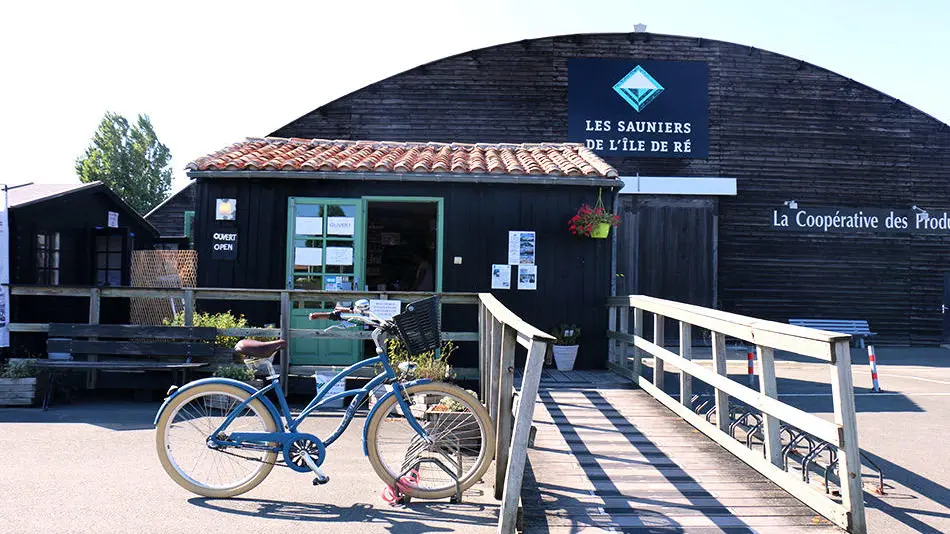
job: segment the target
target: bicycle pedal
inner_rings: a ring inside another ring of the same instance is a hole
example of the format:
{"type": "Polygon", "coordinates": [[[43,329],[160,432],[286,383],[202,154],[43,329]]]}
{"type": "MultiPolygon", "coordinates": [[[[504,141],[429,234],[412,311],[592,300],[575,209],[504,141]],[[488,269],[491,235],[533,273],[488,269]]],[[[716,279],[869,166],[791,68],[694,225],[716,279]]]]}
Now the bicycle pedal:
{"type": "Polygon", "coordinates": [[[323,485],[329,482],[331,478],[327,477],[319,478],[321,477],[315,477],[312,483],[313,483],[314,486],[323,485]]]}

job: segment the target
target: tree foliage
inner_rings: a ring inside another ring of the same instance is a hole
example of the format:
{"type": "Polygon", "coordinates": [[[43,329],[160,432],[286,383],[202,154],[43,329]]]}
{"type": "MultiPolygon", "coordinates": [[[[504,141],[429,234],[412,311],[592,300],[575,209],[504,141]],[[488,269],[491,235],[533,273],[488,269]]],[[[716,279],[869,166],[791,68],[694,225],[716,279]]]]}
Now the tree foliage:
{"type": "Polygon", "coordinates": [[[171,188],[172,171],[170,166],[171,154],[168,148],[159,141],[147,115],[140,114],[136,123],[130,126],[128,120],[118,114],[107,111],[85,152],[76,162],[75,169],[81,181],[85,183],[100,181],[108,186],[139,213],[146,213],[165,199],[171,188]]]}

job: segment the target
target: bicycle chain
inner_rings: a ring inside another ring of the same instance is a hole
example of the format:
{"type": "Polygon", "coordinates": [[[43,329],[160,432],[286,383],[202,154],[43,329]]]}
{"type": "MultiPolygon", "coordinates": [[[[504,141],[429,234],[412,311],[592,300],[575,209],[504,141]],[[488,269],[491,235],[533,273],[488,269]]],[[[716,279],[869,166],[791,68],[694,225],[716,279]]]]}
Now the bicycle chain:
{"type": "Polygon", "coordinates": [[[218,452],[243,459],[247,460],[271,465],[277,467],[282,467],[289,468],[289,466],[282,462],[279,463],[275,462],[269,462],[262,460],[258,458],[249,457],[238,454],[221,449],[217,449],[218,452]]]}

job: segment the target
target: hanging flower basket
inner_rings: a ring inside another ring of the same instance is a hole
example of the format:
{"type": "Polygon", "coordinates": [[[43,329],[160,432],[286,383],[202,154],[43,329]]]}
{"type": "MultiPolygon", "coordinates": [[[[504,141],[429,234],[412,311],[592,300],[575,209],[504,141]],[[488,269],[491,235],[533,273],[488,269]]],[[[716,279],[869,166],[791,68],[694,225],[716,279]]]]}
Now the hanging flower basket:
{"type": "Polygon", "coordinates": [[[607,211],[603,204],[601,197],[599,193],[597,203],[592,207],[585,203],[581,206],[573,217],[569,220],[569,230],[575,235],[596,238],[606,238],[609,234],[610,228],[620,225],[620,217],[607,211]]]}

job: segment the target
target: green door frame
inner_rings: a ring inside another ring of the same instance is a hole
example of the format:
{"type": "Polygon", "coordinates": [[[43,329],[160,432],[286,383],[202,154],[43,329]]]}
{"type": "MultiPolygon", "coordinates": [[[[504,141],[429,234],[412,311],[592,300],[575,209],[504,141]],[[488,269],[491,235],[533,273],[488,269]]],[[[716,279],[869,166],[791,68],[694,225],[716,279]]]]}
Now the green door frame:
{"type": "MultiPolygon", "coordinates": [[[[433,203],[437,205],[437,225],[436,248],[436,268],[435,292],[442,292],[443,270],[443,248],[444,226],[444,199],[440,197],[385,196],[364,196],[363,198],[363,235],[365,236],[368,229],[368,203],[373,202],[406,203],[433,203]]],[[[365,261],[365,253],[363,256],[365,261]]]]}

